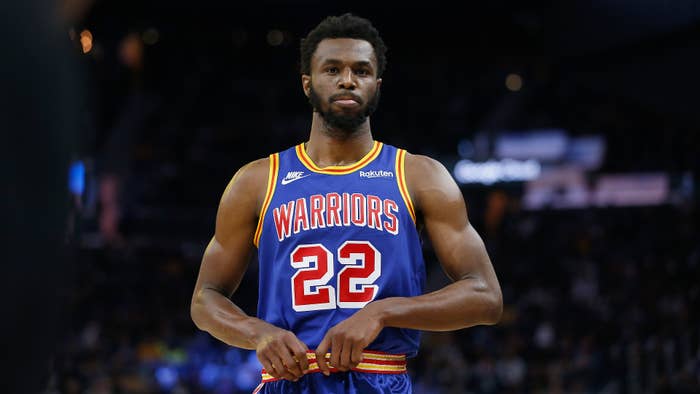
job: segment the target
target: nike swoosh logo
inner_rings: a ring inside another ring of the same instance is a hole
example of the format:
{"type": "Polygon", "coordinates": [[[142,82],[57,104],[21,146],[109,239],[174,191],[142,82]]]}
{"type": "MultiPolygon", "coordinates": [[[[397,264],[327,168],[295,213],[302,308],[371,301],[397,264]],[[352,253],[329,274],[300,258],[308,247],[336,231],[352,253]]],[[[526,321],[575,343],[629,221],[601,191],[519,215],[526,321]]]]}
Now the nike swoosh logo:
{"type": "Polygon", "coordinates": [[[290,183],[298,180],[309,176],[313,174],[308,174],[306,175],[294,178],[288,179],[284,178],[281,182],[282,185],[286,185],[290,183]]]}

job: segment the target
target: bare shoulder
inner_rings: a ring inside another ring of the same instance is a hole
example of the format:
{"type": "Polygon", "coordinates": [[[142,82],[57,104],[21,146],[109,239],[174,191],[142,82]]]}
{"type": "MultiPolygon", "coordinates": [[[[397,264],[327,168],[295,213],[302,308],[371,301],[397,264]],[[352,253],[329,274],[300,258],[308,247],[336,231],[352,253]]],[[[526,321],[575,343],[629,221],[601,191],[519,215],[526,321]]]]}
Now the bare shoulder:
{"type": "Polygon", "coordinates": [[[425,155],[415,154],[406,152],[405,163],[407,175],[411,173],[418,176],[449,175],[444,165],[437,160],[425,155]]]}
{"type": "Polygon", "coordinates": [[[462,199],[462,193],[451,175],[442,163],[433,158],[423,155],[407,153],[405,159],[405,165],[406,181],[409,192],[416,206],[421,210],[427,206],[432,204],[441,202],[443,203],[454,202],[462,199]]]}
{"type": "Polygon", "coordinates": [[[456,184],[450,173],[441,162],[433,158],[423,155],[407,153],[405,159],[406,180],[410,190],[414,190],[419,191],[426,188],[444,188],[446,187],[458,189],[456,184]]]}
{"type": "Polygon", "coordinates": [[[237,170],[228,184],[221,197],[220,206],[223,207],[230,205],[259,206],[265,194],[268,180],[270,161],[269,156],[247,163],[237,170]]]}

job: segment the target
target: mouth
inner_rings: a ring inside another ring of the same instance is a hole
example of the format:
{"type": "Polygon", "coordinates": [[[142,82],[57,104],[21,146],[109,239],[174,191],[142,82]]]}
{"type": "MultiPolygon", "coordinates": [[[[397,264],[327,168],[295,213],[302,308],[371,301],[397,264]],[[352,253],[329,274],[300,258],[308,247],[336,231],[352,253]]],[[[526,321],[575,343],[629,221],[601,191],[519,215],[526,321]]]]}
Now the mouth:
{"type": "Polygon", "coordinates": [[[359,103],[362,101],[360,97],[352,93],[347,92],[349,93],[339,93],[330,97],[330,100],[334,102],[337,101],[353,101],[359,103]]]}
{"type": "Polygon", "coordinates": [[[356,100],[352,99],[337,99],[339,100],[334,100],[333,103],[339,106],[344,107],[351,107],[358,106],[359,104],[356,100]]]}
{"type": "Polygon", "coordinates": [[[361,101],[362,100],[354,95],[344,94],[339,94],[339,95],[332,97],[331,100],[332,103],[337,105],[337,106],[349,108],[359,106],[361,101]]]}

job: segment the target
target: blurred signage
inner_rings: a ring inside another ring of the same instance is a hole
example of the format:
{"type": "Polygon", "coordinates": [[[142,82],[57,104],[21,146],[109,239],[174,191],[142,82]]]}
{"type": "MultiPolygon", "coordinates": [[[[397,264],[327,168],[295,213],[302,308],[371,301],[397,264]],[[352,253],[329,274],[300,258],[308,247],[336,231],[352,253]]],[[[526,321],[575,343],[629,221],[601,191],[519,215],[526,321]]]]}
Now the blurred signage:
{"type": "Polygon", "coordinates": [[[582,169],[574,167],[566,167],[546,170],[539,178],[526,183],[523,199],[523,206],[527,209],[563,209],[612,206],[618,207],[658,205],[668,203],[670,198],[670,182],[668,174],[660,173],[607,174],[598,176],[589,183],[582,169]]]}
{"type": "Polygon", "coordinates": [[[570,137],[565,130],[557,129],[544,129],[519,132],[503,132],[498,134],[494,140],[492,156],[498,159],[513,159],[522,160],[533,159],[545,163],[555,163],[574,164],[590,170],[599,168],[603,161],[606,146],[604,138],[599,135],[590,135],[575,137],[570,137]]]}
{"type": "Polygon", "coordinates": [[[521,132],[505,132],[500,134],[495,141],[493,154],[496,158],[503,159],[535,159],[543,161],[554,161],[562,159],[565,155],[568,144],[568,137],[564,130],[553,129],[555,130],[548,130],[521,132]]]}
{"type": "Polygon", "coordinates": [[[669,179],[666,174],[658,173],[645,174],[606,175],[598,178],[596,187],[591,199],[591,204],[599,206],[633,206],[656,205],[662,204],[667,201],[669,194],[669,179]]]}
{"type": "Polygon", "coordinates": [[[457,181],[464,184],[477,183],[488,185],[498,182],[525,181],[535,179],[540,175],[541,170],[541,166],[539,162],[535,160],[523,160],[506,159],[502,160],[491,160],[484,162],[474,162],[467,160],[461,160],[456,163],[453,170],[453,175],[457,181]]]}
{"type": "Polygon", "coordinates": [[[577,208],[588,206],[590,192],[586,180],[585,174],[582,169],[570,166],[550,169],[545,171],[536,179],[526,183],[523,198],[523,206],[527,209],[531,209],[552,208],[556,209],[577,208]]]}

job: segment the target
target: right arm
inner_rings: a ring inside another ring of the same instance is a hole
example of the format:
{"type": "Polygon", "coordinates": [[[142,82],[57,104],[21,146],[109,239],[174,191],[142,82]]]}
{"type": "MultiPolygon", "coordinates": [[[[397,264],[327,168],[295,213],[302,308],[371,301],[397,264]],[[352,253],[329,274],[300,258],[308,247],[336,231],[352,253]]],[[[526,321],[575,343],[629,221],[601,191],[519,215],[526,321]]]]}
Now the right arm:
{"type": "Polygon", "coordinates": [[[254,235],[258,220],[258,214],[265,194],[269,167],[269,159],[261,159],[244,166],[236,173],[224,192],[220,201],[217,214],[215,234],[206,248],[201,264],[190,307],[191,317],[198,328],[209,333],[216,338],[229,345],[246,349],[255,349],[261,363],[270,374],[276,377],[293,380],[303,375],[303,370],[308,369],[306,354],[307,347],[291,332],[274,326],[260,319],[249,316],[229,299],[238,287],[246,270],[251,254],[254,235]]]}

